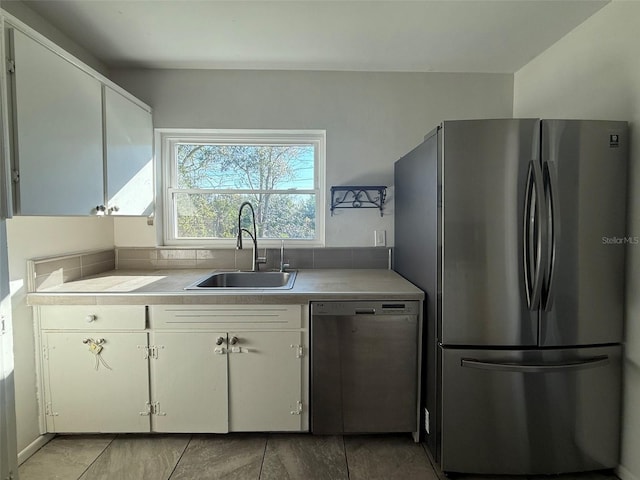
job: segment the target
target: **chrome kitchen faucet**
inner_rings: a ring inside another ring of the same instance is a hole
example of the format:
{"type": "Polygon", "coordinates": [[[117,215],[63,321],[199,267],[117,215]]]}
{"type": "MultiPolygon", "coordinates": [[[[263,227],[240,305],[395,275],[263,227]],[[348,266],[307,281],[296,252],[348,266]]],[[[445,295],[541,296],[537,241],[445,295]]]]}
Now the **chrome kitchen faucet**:
{"type": "Polygon", "coordinates": [[[251,237],[253,244],[252,271],[255,272],[259,271],[259,263],[266,263],[266,257],[258,257],[257,234],[254,209],[251,203],[245,200],[240,206],[238,214],[238,232],[236,248],[240,250],[243,249],[242,238],[242,232],[246,232],[251,237]],[[246,205],[250,208],[252,217],[253,235],[249,230],[242,228],[241,223],[242,211],[246,205]]]}

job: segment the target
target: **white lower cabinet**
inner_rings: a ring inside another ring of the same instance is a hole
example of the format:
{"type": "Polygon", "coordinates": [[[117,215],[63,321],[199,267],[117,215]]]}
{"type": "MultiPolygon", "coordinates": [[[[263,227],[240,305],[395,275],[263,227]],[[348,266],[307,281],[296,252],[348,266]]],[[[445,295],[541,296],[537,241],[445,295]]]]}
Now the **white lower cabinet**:
{"type": "Polygon", "coordinates": [[[302,431],[302,411],[304,407],[302,393],[303,362],[302,358],[304,353],[302,332],[262,331],[246,331],[231,335],[230,342],[237,337],[237,343],[229,347],[229,430],[237,432],[242,431],[302,431]]]}
{"type": "Polygon", "coordinates": [[[302,305],[269,306],[251,305],[155,306],[150,307],[152,403],[153,407],[152,430],[161,432],[308,431],[307,356],[308,321],[307,308],[302,305]]]}
{"type": "Polygon", "coordinates": [[[46,431],[54,433],[90,432],[167,432],[222,433],[233,431],[308,431],[308,309],[302,305],[270,306],[249,305],[223,306],[159,306],[42,306],[37,309],[40,331],[43,398],[42,403],[46,421],[46,431]]]}
{"type": "Polygon", "coordinates": [[[42,335],[42,342],[45,371],[45,417],[48,432],[149,432],[149,418],[146,406],[149,399],[148,374],[148,362],[145,358],[145,349],[147,342],[147,332],[125,332],[92,331],[88,332],[47,332],[42,335]],[[92,341],[100,345],[101,350],[98,355],[90,350],[92,341]]]}
{"type": "Polygon", "coordinates": [[[227,376],[226,333],[202,332],[153,332],[152,336],[151,363],[152,405],[153,409],[152,426],[153,431],[164,432],[223,433],[228,432],[228,387],[227,376]],[[224,346],[215,345],[219,339],[224,339],[224,346]]]}

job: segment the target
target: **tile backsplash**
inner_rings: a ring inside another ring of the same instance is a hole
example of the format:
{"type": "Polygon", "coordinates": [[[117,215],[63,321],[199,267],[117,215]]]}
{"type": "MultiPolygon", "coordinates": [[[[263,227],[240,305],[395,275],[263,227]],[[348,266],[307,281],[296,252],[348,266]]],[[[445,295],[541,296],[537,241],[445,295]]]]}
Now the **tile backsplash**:
{"type": "MultiPolygon", "coordinates": [[[[161,247],[155,248],[117,247],[116,252],[117,269],[200,268],[239,269],[244,270],[251,269],[252,249],[237,250],[233,249],[177,248],[161,247]]],[[[309,248],[285,249],[285,261],[291,269],[326,268],[388,269],[390,264],[390,249],[377,247],[328,247],[324,248],[309,248]]],[[[259,249],[259,256],[266,256],[267,265],[261,265],[262,270],[278,269],[280,265],[280,249],[259,249]]]]}
{"type": "Polygon", "coordinates": [[[84,252],[32,259],[26,263],[29,273],[28,291],[35,291],[56,286],[71,281],[80,279],[115,269],[116,265],[116,257],[114,249],[97,251],[84,252]]]}
{"type": "MultiPolygon", "coordinates": [[[[113,250],[107,250],[84,252],[32,259],[27,262],[29,273],[28,291],[32,292],[57,286],[69,282],[116,269],[127,270],[178,269],[193,268],[250,270],[252,261],[252,249],[237,250],[233,249],[183,248],[159,247],[155,248],[133,247],[118,247],[113,250]]],[[[331,268],[380,269],[390,268],[391,249],[378,247],[328,247],[324,248],[307,248],[285,249],[284,263],[289,264],[289,269],[327,269],[331,268]]],[[[261,270],[272,270],[280,268],[280,249],[259,249],[259,256],[266,256],[266,263],[260,266],[261,270]]]]}

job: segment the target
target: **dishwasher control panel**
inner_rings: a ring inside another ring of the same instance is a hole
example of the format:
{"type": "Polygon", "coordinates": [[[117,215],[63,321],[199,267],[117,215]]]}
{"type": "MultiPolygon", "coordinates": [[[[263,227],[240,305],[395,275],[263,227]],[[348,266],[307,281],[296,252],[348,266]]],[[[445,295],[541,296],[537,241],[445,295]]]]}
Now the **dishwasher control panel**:
{"type": "Polygon", "coordinates": [[[311,315],[357,315],[361,314],[376,315],[417,315],[419,311],[419,302],[415,301],[402,301],[394,300],[386,301],[346,301],[342,302],[338,301],[316,302],[311,302],[311,315]]]}

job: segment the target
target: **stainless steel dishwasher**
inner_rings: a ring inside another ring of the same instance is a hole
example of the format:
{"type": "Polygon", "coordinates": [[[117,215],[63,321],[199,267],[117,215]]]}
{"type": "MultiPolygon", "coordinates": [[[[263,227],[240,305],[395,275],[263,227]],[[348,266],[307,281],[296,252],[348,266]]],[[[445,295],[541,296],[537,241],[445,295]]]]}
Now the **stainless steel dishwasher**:
{"type": "Polygon", "coordinates": [[[311,430],[315,434],[417,432],[419,326],[418,321],[419,302],[405,301],[339,302],[311,302],[311,430]]]}

